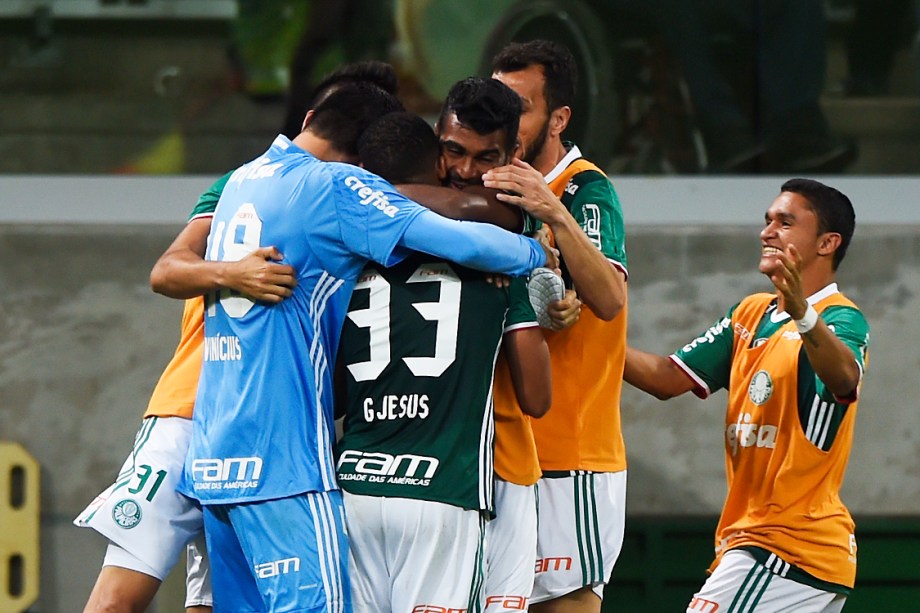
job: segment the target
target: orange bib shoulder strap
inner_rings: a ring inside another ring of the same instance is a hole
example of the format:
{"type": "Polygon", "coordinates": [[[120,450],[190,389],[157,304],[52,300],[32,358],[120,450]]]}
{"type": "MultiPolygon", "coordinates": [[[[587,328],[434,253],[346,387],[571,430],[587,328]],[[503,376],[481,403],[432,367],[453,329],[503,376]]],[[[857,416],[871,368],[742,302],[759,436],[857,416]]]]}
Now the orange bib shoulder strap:
{"type": "Polygon", "coordinates": [[[578,158],[571,163],[556,177],[549,183],[550,188],[558,196],[574,176],[582,172],[591,170],[596,171],[606,176],[601,169],[591,162],[584,158],[578,158]]]}

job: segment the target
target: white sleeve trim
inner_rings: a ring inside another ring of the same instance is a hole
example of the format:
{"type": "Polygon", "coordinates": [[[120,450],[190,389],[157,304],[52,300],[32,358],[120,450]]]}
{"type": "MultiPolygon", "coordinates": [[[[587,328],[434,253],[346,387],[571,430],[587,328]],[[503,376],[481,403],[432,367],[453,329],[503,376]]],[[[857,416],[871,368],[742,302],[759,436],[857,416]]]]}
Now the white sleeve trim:
{"type": "Polygon", "coordinates": [[[673,363],[679,367],[696,385],[696,389],[692,392],[701,399],[707,399],[712,393],[707,384],[688,366],[675,354],[671,354],[669,357],[673,363]]]}
{"type": "Polygon", "coordinates": [[[212,218],[214,217],[214,213],[212,212],[208,212],[210,213],[200,213],[190,218],[187,223],[191,223],[193,221],[200,219],[212,218]]]}
{"type": "Polygon", "coordinates": [[[503,331],[503,335],[518,330],[532,328],[538,328],[539,324],[534,321],[529,322],[521,322],[516,324],[512,324],[505,327],[503,331]]]}
{"type": "Polygon", "coordinates": [[[625,266],[620,262],[611,258],[607,258],[610,263],[619,271],[624,275],[624,279],[628,281],[629,273],[625,266]]]}

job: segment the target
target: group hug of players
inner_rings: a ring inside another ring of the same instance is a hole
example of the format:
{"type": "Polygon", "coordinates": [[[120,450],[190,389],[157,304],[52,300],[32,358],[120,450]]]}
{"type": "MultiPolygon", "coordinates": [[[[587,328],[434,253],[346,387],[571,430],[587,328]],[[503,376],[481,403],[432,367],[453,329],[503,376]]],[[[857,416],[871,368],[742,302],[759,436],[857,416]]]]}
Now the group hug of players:
{"type": "Polygon", "coordinates": [[[154,290],[185,301],[180,344],[155,389],[132,451],[115,481],[74,522],[97,530],[111,541],[86,611],[143,611],[188,543],[187,606],[191,611],[333,611],[435,613],[486,611],[598,611],[624,536],[627,469],[619,406],[623,380],[663,399],[690,391],[703,398],[723,387],[729,395],[724,437],[729,489],[716,534],[716,556],[705,584],[689,600],[687,611],[840,611],[855,580],[856,552],[853,522],[838,495],[852,440],[858,390],[867,359],[868,325],[857,307],[837,290],[834,276],[855,228],[852,204],[840,191],[809,179],[787,180],[765,215],[759,270],[772,281],[772,292],[745,297],[699,337],[667,357],[627,347],[625,231],[620,203],[608,177],[562,137],[572,113],[577,68],[568,49],[542,40],[511,44],[495,57],[492,77],[458,81],[447,96],[435,127],[402,109],[392,68],[376,61],[344,66],[318,85],[300,135],[278,136],[264,154],[218,180],[202,195],[187,224],[150,273],[154,290]],[[565,295],[545,307],[528,292],[527,275],[540,266],[553,269],[565,280],[565,295]],[[343,416],[339,441],[333,422],[343,416]]]}

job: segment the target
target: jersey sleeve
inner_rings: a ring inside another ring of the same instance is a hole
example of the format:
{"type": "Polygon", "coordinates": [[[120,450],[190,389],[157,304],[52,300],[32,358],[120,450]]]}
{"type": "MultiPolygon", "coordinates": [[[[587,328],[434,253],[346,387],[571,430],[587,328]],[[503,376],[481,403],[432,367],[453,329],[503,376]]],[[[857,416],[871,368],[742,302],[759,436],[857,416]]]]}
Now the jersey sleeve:
{"type": "MultiPolygon", "coordinates": [[[[858,309],[847,306],[833,306],[825,309],[821,315],[827,325],[836,336],[852,351],[860,371],[860,380],[865,370],[868,359],[868,349],[870,337],[868,322],[858,309]]],[[[844,398],[837,397],[827,390],[823,382],[816,377],[817,393],[824,399],[847,403],[856,401],[856,390],[852,397],[844,398]]]]}
{"type": "Polygon", "coordinates": [[[517,277],[511,279],[510,287],[507,290],[509,298],[509,307],[505,320],[504,333],[523,328],[538,326],[536,315],[530,302],[529,295],[526,284],[523,278],[517,277]]]}
{"type": "Polygon", "coordinates": [[[575,175],[564,193],[563,198],[571,213],[591,241],[624,275],[628,274],[624,224],[621,206],[614,188],[606,176],[596,171],[590,170],[575,175]]]}
{"type": "Polygon", "coordinates": [[[414,218],[404,234],[399,245],[451,261],[476,270],[501,273],[514,276],[528,275],[534,268],[545,265],[546,255],[539,243],[535,240],[486,223],[457,221],[441,216],[434,212],[426,210],[414,218]]]}
{"type": "Polygon", "coordinates": [[[392,266],[406,257],[410,252],[397,244],[414,218],[427,209],[398,193],[393,186],[378,176],[351,165],[331,163],[336,207],[343,241],[355,253],[386,266],[392,266]]]}
{"type": "Polygon", "coordinates": [[[227,173],[218,179],[204,192],[200,196],[197,203],[188,217],[189,222],[195,219],[212,216],[225,186],[233,172],[233,171],[227,173]]]}
{"type": "Polygon", "coordinates": [[[715,323],[699,336],[670,356],[673,361],[697,384],[693,391],[699,398],[705,398],[720,389],[728,388],[730,379],[734,337],[731,319],[736,305],[729,310],[726,316],[715,323]]]}

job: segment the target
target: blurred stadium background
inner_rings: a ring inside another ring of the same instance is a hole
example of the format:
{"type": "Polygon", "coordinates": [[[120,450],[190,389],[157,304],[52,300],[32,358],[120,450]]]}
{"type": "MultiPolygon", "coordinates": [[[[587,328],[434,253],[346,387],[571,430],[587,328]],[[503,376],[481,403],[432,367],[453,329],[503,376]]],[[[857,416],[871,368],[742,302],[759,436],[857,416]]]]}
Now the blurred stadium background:
{"type": "MultiPolygon", "coordinates": [[[[653,351],[670,352],[715,320],[744,293],[765,287],[755,268],[759,219],[784,178],[754,164],[749,175],[715,176],[710,145],[675,56],[631,0],[0,0],[0,442],[0,611],[79,612],[98,571],[105,543],[96,534],[70,526],[70,519],[109,482],[129,448],[146,400],[177,340],[181,306],[148,291],[148,269],[178,231],[198,194],[217,176],[260,153],[285,121],[290,68],[299,48],[308,50],[298,78],[309,84],[341,62],[371,57],[392,61],[400,71],[402,96],[410,108],[433,118],[451,82],[471,73],[486,73],[492,53],[510,40],[539,36],[557,37],[573,47],[581,65],[581,91],[570,136],[608,169],[624,205],[630,261],[630,342],[653,351]]],[[[860,559],[858,579],[847,612],[920,611],[920,420],[917,416],[920,323],[920,100],[916,2],[879,1],[888,17],[877,37],[900,37],[880,87],[853,89],[846,48],[857,22],[856,0],[823,0],[827,38],[820,104],[835,139],[855,145],[859,155],[844,166],[810,172],[849,193],[857,209],[858,231],[840,279],[842,287],[863,309],[873,328],[872,355],[844,497],[857,519],[860,559]]],[[[630,389],[623,398],[624,429],[630,454],[629,517],[626,543],[605,601],[604,611],[679,612],[702,581],[712,553],[711,535],[724,494],[720,427],[725,395],[701,402],[684,397],[665,406],[630,389]]],[[[751,101],[772,84],[747,82],[750,41],[715,24],[709,42],[726,72],[751,101]]],[[[180,611],[182,584],[177,572],[158,596],[154,613],[180,611]]]]}

